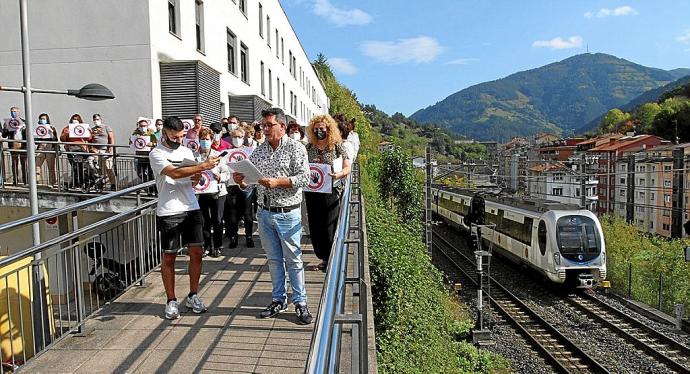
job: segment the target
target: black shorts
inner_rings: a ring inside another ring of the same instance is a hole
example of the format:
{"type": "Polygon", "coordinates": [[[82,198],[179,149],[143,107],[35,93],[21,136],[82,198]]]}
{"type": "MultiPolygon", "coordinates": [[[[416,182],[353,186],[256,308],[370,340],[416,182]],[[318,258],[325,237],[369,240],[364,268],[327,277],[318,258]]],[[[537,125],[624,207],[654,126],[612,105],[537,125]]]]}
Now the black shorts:
{"type": "Polygon", "coordinates": [[[204,242],[203,235],[203,218],[200,210],[194,210],[183,213],[169,216],[156,216],[157,228],[161,242],[161,248],[163,252],[174,254],[184,245],[191,246],[198,246],[202,247],[204,242]]]}

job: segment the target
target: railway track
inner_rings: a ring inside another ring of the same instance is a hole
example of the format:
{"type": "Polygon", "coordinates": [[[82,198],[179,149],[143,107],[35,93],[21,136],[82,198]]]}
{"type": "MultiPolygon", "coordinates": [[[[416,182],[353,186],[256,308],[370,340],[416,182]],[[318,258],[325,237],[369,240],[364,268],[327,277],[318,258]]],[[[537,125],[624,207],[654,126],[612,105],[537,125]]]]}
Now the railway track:
{"type": "MultiPolygon", "coordinates": [[[[563,373],[608,373],[608,370],[576,345],[508,290],[492,278],[492,289],[490,299],[491,304],[540,352],[552,366],[555,371],[563,373]]],[[[474,262],[445,239],[435,234],[434,244],[439,251],[466,276],[468,280],[478,287],[474,274],[474,262]],[[445,251],[452,251],[463,260],[461,264],[452,256],[445,251]]]]}
{"type": "Polygon", "coordinates": [[[623,338],[634,346],[665,364],[671,370],[681,373],[690,373],[690,349],[671,338],[657,331],[590,295],[573,295],[565,297],[566,302],[623,338]]]}
{"type": "MultiPolygon", "coordinates": [[[[592,321],[605,327],[635,347],[643,353],[652,357],[663,364],[674,372],[683,373],[690,373],[690,349],[684,345],[628,315],[592,296],[584,293],[580,294],[572,294],[565,296],[556,295],[550,292],[550,296],[560,298],[572,308],[583,314],[592,321]]],[[[463,272],[473,280],[472,276],[475,266],[467,255],[453,246],[444,238],[435,233],[435,237],[468,262],[463,272]]],[[[502,287],[496,279],[492,277],[492,284],[502,287]]],[[[444,251],[444,256],[448,257],[444,251]]],[[[449,258],[454,263],[456,262],[449,258]]]]}

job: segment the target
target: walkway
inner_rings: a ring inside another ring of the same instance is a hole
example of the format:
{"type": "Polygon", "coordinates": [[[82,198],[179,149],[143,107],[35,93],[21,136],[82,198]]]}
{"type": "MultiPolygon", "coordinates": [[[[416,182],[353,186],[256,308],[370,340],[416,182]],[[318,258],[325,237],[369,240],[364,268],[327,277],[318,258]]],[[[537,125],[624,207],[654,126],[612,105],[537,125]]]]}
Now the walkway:
{"type": "MultiPolygon", "coordinates": [[[[167,372],[212,372],[303,373],[312,337],[313,325],[304,326],[297,324],[293,308],[273,319],[260,319],[256,316],[271,300],[271,284],[267,261],[256,235],[257,248],[244,248],[242,238],[240,248],[226,251],[226,256],[217,259],[205,258],[200,290],[200,295],[209,307],[209,312],[199,315],[192,314],[181,305],[181,318],[170,322],[162,318],[166,298],[159,273],[154,271],[148,278],[145,287],[134,287],[87,322],[86,336],[70,336],[56,344],[21,368],[24,373],[167,372]]],[[[304,245],[307,289],[312,314],[316,317],[324,276],[322,272],[308,269],[318,262],[309,244],[304,245]]],[[[176,264],[178,300],[188,291],[187,258],[181,256],[176,264]]]]}

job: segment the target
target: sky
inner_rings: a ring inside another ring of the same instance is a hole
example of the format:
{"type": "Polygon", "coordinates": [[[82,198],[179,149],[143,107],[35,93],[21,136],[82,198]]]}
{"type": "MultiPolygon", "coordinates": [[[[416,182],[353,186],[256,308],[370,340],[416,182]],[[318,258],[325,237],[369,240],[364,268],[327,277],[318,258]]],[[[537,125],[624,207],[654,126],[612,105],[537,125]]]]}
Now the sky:
{"type": "Polygon", "coordinates": [[[392,0],[280,0],[308,56],[313,61],[320,52],[326,56],[339,81],[354,91],[361,103],[375,105],[389,114],[400,112],[407,115],[440,101],[452,93],[476,84],[501,78],[516,72],[535,68],[589,51],[611,54],[645,66],[667,69],[690,66],[690,0],[639,1],[538,0],[434,0],[430,1],[392,0]]]}

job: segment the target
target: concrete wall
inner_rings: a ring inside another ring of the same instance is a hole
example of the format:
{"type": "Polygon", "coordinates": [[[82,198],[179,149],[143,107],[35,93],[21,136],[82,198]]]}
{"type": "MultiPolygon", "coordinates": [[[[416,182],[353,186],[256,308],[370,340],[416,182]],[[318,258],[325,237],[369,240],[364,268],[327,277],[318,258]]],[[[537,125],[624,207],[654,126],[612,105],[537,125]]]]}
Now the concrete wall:
{"type": "MultiPolygon", "coordinates": [[[[114,92],[116,100],[93,102],[60,95],[33,94],[34,121],[42,111],[48,113],[53,124],[60,130],[73,113],[78,113],[90,123],[92,113],[102,113],[104,122],[115,128],[118,142],[123,143],[135,125],[136,116],[143,114],[152,114],[152,90],[150,50],[147,2],[138,0],[97,1],[69,0],[31,0],[29,4],[29,29],[31,56],[32,87],[54,89],[80,88],[85,84],[94,82],[103,84],[114,92]]],[[[0,23],[3,31],[0,40],[0,85],[21,87],[22,83],[18,1],[3,1],[0,5],[0,23]]],[[[0,92],[0,118],[9,116],[9,107],[15,105],[23,108],[23,95],[13,92],[0,92]]]]}

